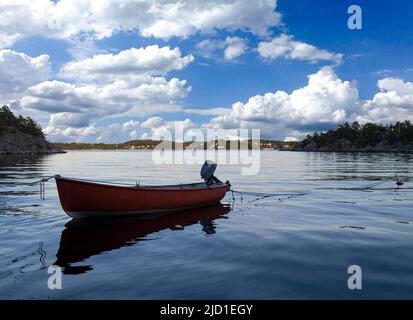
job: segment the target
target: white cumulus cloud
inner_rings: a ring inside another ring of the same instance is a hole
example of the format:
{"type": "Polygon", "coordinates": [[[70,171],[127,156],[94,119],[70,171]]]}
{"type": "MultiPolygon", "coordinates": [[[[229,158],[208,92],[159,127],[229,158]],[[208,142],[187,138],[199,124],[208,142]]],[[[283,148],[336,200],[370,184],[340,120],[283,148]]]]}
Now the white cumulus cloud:
{"type": "Polygon", "coordinates": [[[247,46],[244,40],[238,37],[227,37],[225,41],[226,47],[224,51],[224,56],[226,60],[232,60],[244,54],[247,49],[247,46]]]}
{"type": "Polygon", "coordinates": [[[333,53],[326,50],[319,49],[313,45],[295,40],[291,35],[283,34],[269,41],[259,42],[257,50],[262,57],[266,59],[271,59],[284,58],[308,61],[312,63],[320,61],[327,61],[335,63],[339,63],[342,61],[343,55],[338,53],[333,53]]]}
{"type": "Polygon", "coordinates": [[[117,54],[100,54],[96,55],[91,58],[70,62],[64,65],[60,72],[61,76],[74,79],[91,80],[109,80],[141,75],[164,75],[173,70],[180,70],[187,66],[195,58],[191,55],[181,57],[181,52],[179,48],[161,47],[157,45],[153,45],[143,48],[133,48],[121,51],[117,54]]]}
{"type": "Polygon", "coordinates": [[[376,93],[372,99],[365,102],[361,113],[357,118],[360,122],[377,122],[386,123],[407,120],[413,121],[413,83],[404,81],[404,80],[396,78],[385,78],[378,81],[378,85],[380,92],[376,93]]]}
{"type": "Polygon", "coordinates": [[[186,81],[174,78],[168,81],[164,78],[154,78],[152,83],[136,84],[120,80],[112,83],[101,85],[94,84],[84,85],[79,85],[56,81],[49,81],[43,82],[29,88],[25,96],[21,99],[19,103],[22,108],[31,109],[52,113],[59,112],[70,112],[74,113],[89,112],[93,112],[98,115],[103,116],[109,115],[115,113],[136,112],[145,114],[146,112],[157,113],[156,106],[171,102],[176,99],[180,99],[186,96],[191,89],[191,87],[186,86],[186,81]],[[140,111],[138,107],[143,107],[140,111]]]}
{"type": "Polygon", "coordinates": [[[309,76],[307,85],[288,93],[284,91],[270,92],[265,94],[252,97],[245,103],[239,102],[233,104],[231,112],[212,119],[206,126],[226,128],[261,128],[265,135],[278,136],[285,136],[287,130],[305,130],[309,128],[341,123],[346,120],[357,110],[358,102],[358,89],[350,82],[339,79],[335,73],[332,67],[323,67],[316,73],[309,76]]]}
{"type": "MultiPolygon", "coordinates": [[[[69,78],[71,82],[53,80],[44,81],[43,77],[25,84],[31,86],[22,91],[22,97],[11,103],[13,108],[25,114],[30,114],[37,112],[42,119],[41,124],[45,125],[44,118],[49,115],[46,131],[56,137],[66,134],[83,137],[82,133],[95,131],[86,129],[94,122],[104,118],[122,116],[132,116],[143,117],[159,113],[177,112],[183,109],[177,102],[186,97],[191,90],[186,80],[176,78],[166,79],[167,73],[173,70],[180,70],[194,59],[191,55],[182,57],[179,48],[160,47],[156,45],[144,48],[124,50],[115,55],[109,54],[100,54],[87,59],[73,61],[64,65],[60,72],[61,78],[69,78]],[[154,76],[160,74],[165,76],[154,76]]],[[[46,56],[41,56],[28,61],[34,63],[47,62],[46,56]]],[[[105,140],[107,134],[101,134],[99,140],[105,140]]],[[[109,130],[114,132],[116,126],[109,130]]]]}
{"type": "Polygon", "coordinates": [[[174,140],[178,141],[187,140],[191,135],[191,129],[196,129],[197,127],[191,120],[187,118],[181,121],[167,121],[160,117],[151,117],[141,124],[141,126],[144,130],[141,136],[142,139],[165,140],[174,140]],[[183,139],[178,137],[179,132],[177,132],[176,129],[179,131],[181,128],[183,129],[184,137],[183,139]]]}
{"type": "Polygon", "coordinates": [[[2,0],[0,4],[0,11],[2,15],[0,22],[0,47],[8,47],[21,38],[39,35],[50,38],[70,39],[79,35],[87,35],[95,39],[101,39],[109,37],[118,32],[136,32],[145,37],[152,37],[166,39],[173,37],[180,37],[185,38],[197,33],[211,33],[218,29],[230,31],[242,30],[259,35],[266,35],[269,28],[279,25],[282,17],[276,10],[276,0],[205,0],[201,1],[189,0],[165,0],[161,1],[145,0],[62,0],[58,1],[46,0],[2,0]]]}
{"type": "Polygon", "coordinates": [[[52,73],[51,68],[51,63],[48,55],[42,55],[35,57],[31,57],[23,53],[7,49],[0,50],[0,95],[2,103],[6,103],[11,99],[19,97],[28,87],[48,79],[52,73]]]}
{"type": "Polygon", "coordinates": [[[222,56],[224,59],[229,61],[237,58],[244,54],[248,49],[247,45],[246,40],[239,37],[227,37],[225,40],[207,39],[201,41],[196,45],[197,53],[201,56],[207,58],[214,58],[216,59],[222,56]]]}
{"type": "Polygon", "coordinates": [[[218,116],[226,114],[228,114],[232,111],[228,108],[223,108],[219,107],[217,108],[200,109],[192,108],[187,108],[183,110],[183,112],[191,114],[202,115],[207,116],[209,115],[214,116],[218,116]]]}

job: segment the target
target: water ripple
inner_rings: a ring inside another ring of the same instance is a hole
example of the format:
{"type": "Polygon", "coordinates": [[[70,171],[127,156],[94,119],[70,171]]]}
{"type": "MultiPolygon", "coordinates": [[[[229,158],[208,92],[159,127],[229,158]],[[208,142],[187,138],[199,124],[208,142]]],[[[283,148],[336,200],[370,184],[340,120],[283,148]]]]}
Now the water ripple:
{"type": "Polygon", "coordinates": [[[413,156],[397,154],[360,154],[261,152],[261,170],[258,176],[242,176],[237,165],[218,165],[217,176],[223,180],[230,180],[235,189],[251,192],[274,193],[308,193],[303,197],[291,198],[228,195],[223,201],[224,205],[146,219],[123,220],[108,222],[71,220],[61,209],[53,181],[46,184],[46,201],[40,201],[37,186],[29,186],[30,182],[56,174],[107,181],[149,184],[187,183],[199,180],[199,165],[153,166],[150,152],[108,152],[90,151],[44,156],[0,156],[0,289],[0,298],[104,299],[108,298],[233,299],[266,299],[317,298],[340,299],[354,298],[354,293],[347,289],[347,266],[354,264],[362,266],[365,282],[359,298],[410,298],[413,287],[413,235],[411,231],[413,195],[413,156]],[[47,290],[47,267],[53,264],[63,267],[63,290],[47,290]],[[395,188],[395,173],[407,183],[402,189],[395,188]],[[383,183],[370,189],[362,188],[377,182],[383,183]]]}

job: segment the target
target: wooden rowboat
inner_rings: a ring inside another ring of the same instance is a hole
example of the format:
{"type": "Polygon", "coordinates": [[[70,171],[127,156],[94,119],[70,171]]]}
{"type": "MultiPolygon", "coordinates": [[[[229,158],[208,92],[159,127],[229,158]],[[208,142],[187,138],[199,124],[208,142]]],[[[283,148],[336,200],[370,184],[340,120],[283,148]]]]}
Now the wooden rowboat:
{"type": "Polygon", "coordinates": [[[58,175],[54,176],[56,181],[59,196],[61,204],[65,212],[70,216],[76,218],[93,217],[142,215],[147,214],[171,212],[178,211],[200,207],[216,203],[220,201],[230,189],[230,182],[223,183],[213,175],[217,166],[216,164],[207,160],[201,169],[201,176],[205,181],[200,183],[160,186],[118,185],[63,177],[58,175]]]}
{"type": "Polygon", "coordinates": [[[205,182],[200,183],[176,185],[164,186],[126,186],[92,182],[59,176],[55,178],[61,204],[64,210],[69,216],[77,218],[116,215],[147,214],[163,212],[172,212],[204,206],[219,202],[225,195],[229,189],[229,185],[224,183],[216,183],[208,186],[205,182]]]}

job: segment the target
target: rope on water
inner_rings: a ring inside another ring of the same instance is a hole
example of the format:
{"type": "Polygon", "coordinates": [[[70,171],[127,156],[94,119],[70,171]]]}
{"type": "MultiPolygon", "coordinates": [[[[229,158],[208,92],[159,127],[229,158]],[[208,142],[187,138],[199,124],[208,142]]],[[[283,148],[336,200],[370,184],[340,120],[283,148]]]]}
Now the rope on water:
{"type": "Polygon", "coordinates": [[[352,188],[348,188],[347,190],[367,190],[372,189],[387,182],[388,181],[377,181],[379,182],[375,182],[364,186],[352,188]]]}
{"type": "Polygon", "coordinates": [[[248,202],[250,203],[267,198],[274,197],[286,197],[284,198],[279,198],[279,200],[287,199],[291,199],[297,197],[306,195],[310,194],[310,192],[304,193],[269,193],[253,192],[249,191],[235,190],[231,189],[232,195],[232,199],[235,200],[234,193],[236,194],[240,194],[241,198],[241,202],[243,199],[243,195],[252,196],[256,197],[257,198],[250,201],[248,202]]]}
{"type": "Polygon", "coordinates": [[[378,186],[388,182],[389,181],[379,181],[377,182],[371,183],[364,186],[357,187],[343,188],[335,188],[335,190],[341,190],[356,191],[360,191],[369,190],[373,189],[378,186]]]}
{"type": "Polygon", "coordinates": [[[40,258],[41,266],[40,270],[44,270],[46,267],[46,263],[45,259],[46,257],[46,253],[43,248],[43,241],[39,242],[39,247],[37,251],[40,255],[40,258]]]}
{"type": "Polygon", "coordinates": [[[268,197],[287,196],[294,196],[307,194],[309,193],[270,193],[252,192],[248,191],[236,190],[231,189],[231,190],[233,193],[237,193],[243,195],[257,196],[268,197]]]}
{"type": "Polygon", "coordinates": [[[28,183],[28,185],[34,185],[39,184],[40,188],[40,198],[41,200],[45,200],[45,183],[50,180],[57,177],[60,177],[60,175],[54,175],[52,176],[46,177],[34,182],[28,183]]]}
{"type": "MultiPolygon", "coordinates": [[[[249,196],[253,196],[258,197],[249,202],[249,203],[257,201],[263,199],[273,197],[286,197],[278,200],[289,199],[293,198],[310,194],[313,192],[291,193],[267,193],[248,191],[237,190],[231,189],[232,195],[232,199],[235,200],[234,194],[240,194],[242,201],[244,195],[249,196]]],[[[335,188],[335,190],[359,191],[370,190],[389,181],[376,181],[376,182],[368,184],[364,186],[351,188],[335,188]]]]}

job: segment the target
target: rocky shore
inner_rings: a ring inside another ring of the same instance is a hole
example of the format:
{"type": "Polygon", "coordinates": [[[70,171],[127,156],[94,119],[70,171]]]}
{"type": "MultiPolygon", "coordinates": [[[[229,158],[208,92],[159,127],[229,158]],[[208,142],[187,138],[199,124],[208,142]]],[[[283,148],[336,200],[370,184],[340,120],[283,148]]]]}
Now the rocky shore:
{"type": "Polygon", "coordinates": [[[8,106],[4,106],[0,108],[0,154],[39,154],[62,153],[64,152],[57,147],[56,147],[47,141],[40,125],[30,117],[15,116],[8,106]]]}
{"type": "Polygon", "coordinates": [[[347,123],[340,125],[335,129],[309,135],[302,141],[297,143],[292,146],[291,151],[309,151],[332,152],[388,152],[413,153],[413,125],[407,120],[393,124],[382,125],[380,124],[368,123],[361,125],[357,122],[352,123],[351,125],[347,123]]]}
{"type": "Polygon", "coordinates": [[[14,133],[7,133],[0,135],[0,154],[42,154],[61,153],[65,152],[55,147],[45,139],[42,137],[37,136],[33,136],[29,134],[23,133],[17,131],[14,133]]]}
{"type": "Polygon", "coordinates": [[[413,144],[405,144],[401,143],[389,144],[387,142],[383,141],[374,145],[370,144],[363,147],[358,147],[356,146],[346,139],[340,139],[337,141],[333,142],[326,145],[320,146],[315,143],[304,144],[300,142],[296,143],[289,151],[300,151],[323,152],[378,152],[390,152],[409,153],[413,153],[413,144]]]}

